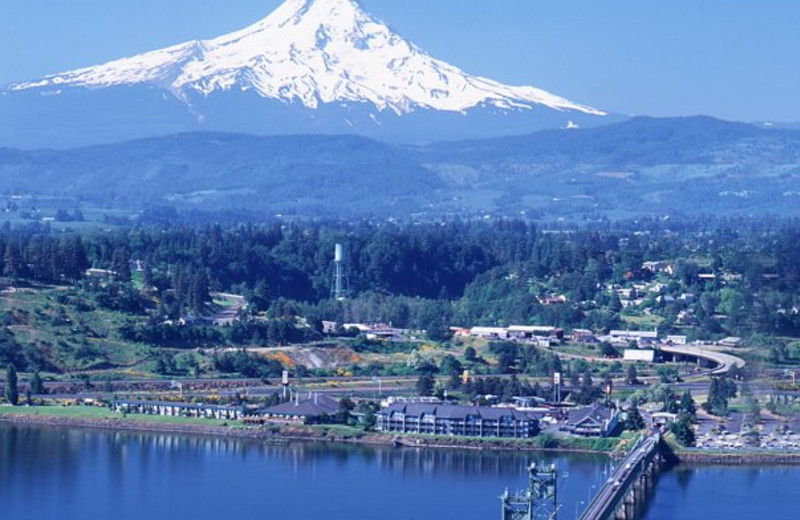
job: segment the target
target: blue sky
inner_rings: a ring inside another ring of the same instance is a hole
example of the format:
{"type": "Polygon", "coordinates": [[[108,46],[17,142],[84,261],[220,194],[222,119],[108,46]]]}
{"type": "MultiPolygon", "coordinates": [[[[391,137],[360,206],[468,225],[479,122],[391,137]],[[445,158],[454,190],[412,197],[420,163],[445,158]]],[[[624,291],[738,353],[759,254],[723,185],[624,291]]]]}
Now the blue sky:
{"type": "MultiPolygon", "coordinates": [[[[788,0],[360,0],[364,7],[433,55],[473,73],[508,83],[535,85],[571,99],[613,112],[662,116],[705,114],[733,120],[800,121],[800,1],[788,0]]],[[[91,65],[193,39],[215,37],[258,21],[282,2],[278,0],[0,0],[0,83],[37,78],[46,74],[91,65]]]]}

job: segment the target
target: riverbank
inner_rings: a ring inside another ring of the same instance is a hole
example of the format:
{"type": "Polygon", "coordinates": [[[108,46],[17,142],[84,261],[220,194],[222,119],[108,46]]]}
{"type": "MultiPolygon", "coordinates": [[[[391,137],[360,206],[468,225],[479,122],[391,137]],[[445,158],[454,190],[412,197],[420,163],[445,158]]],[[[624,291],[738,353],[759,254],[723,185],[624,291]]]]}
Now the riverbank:
{"type": "Polygon", "coordinates": [[[0,421],[16,424],[142,432],[177,434],[254,439],[277,443],[296,441],[311,442],[325,442],[381,446],[411,447],[419,448],[574,453],[615,454],[623,452],[633,440],[633,436],[609,439],[559,438],[548,435],[542,435],[529,439],[463,438],[421,435],[400,435],[365,431],[359,428],[340,425],[300,425],[270,424],[259,427],[246,426],[238,422],[191,418],[138,415],[123,416],[99,407],[0,407],[0,421]]]}
{"type": "MultiPolygon", "coordinates": [[[[364,445],[443,449],[602,454],[613,456],[624,453],[635,438],[632,434],[622,438],[601,439],[559,438],[548,435],[541,435],[531,439],[507,439],[454,437],[419,435],[398,435],[364,431],[358,428],[341,425],[286,425],[272,424],[260,427],[246,426],[238,422],[191,418],[138,415],[123,416],[99,407],[33,407],[17,408],[1,407],[0,422],[22,425],[96,429],[120,431],[207,436],[248,439],[278,444],[293,442],[320,442],[364,445]]],[[[800,465],[800,453],[756,452],[715,452],[686,450],[673,443],[667,443],[676,463],[696,465],[800,465]]]]}
{"type": "Polygon", "coordinates": [[[796,453],[778,452],[743,452],[739,453],[729,452],[724,453],[704,452],[692,452],[683,450],[675,454],[680,464],[697,465],[726,466],[776,466],[780,465],[795,466],[800,466],[800,452],[796,453]]]}
{"type": "Polygon", "coordinates": [[[746,450],[741,450],[725,452],[719,451],[702,450],[694,448],[685,448],[679,445],[673,437],[666,437],[662,446],[671,463],[698,466],[800,466],[800,452],[789,452],[746,450]]]}

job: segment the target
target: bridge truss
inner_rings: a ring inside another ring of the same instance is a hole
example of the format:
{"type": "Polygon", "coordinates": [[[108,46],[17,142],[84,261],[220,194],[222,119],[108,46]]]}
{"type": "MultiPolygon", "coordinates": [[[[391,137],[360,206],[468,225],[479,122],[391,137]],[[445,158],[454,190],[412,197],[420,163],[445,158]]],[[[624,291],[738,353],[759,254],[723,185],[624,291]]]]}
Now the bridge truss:
{"type": "Polygon", "coordinates": [[[533,462],[529,467],[529,489],[512,494],[506,491],[501,498],[502,504],[502,520],[556,520],[558,508],[557,491],[557,471],[554,465],[548,468],[539,466],[533,462]]]}

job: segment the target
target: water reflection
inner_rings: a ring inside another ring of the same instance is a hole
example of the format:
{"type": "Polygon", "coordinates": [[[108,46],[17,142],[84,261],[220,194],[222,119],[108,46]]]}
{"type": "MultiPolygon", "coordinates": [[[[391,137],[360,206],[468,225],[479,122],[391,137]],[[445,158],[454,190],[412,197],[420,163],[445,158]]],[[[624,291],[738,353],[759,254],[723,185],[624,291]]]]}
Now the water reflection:
{"type": "Polygon", "coordinates": [[[662,475],[657,485],[655,494],[643,520],[658,520],[676,518],[683,520],[705,520],[709,518],[720,518],[741,519],[758,518],[766,514],[773,517],[795,518],[797,506],[800,501],[800,467],[758,467],[754,466],[736,467],[694,467],[678,466],[662,475]]]}
{"type": "MultiPolygon", "coordinates": [[[[67,520],[105,516],[113,509],[115,520],[252,516],[254,511],[268,511],[263,518],[370,518],[379,510],[383,520],[450,518],[483,520],[498,518],[499,496],[504,489],[521,489],[527,485],[526,470],[531,454],[462,450],[436,450],[301,443],[278,445],[251,440],[0,425],[0,502],[6,514],[2,518],[57,518],[67,520]]],[[[611,468],[607,458],[594,456],[536,457],[540,462],[557,465],[562,476],[561,499],[570,515],[574,504],[588,500],[592,485],[600,485],[611,468]]]]}

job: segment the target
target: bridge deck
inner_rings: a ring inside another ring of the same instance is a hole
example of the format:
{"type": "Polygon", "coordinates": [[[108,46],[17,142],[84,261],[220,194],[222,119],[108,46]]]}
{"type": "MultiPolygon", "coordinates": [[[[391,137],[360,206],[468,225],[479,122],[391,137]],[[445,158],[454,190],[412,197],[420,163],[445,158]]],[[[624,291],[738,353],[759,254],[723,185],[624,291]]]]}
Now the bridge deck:
{"type": "Polygon", "coordinates": [[[657,452],[661,436],[657,434],[648,437],[641,441],[621,463],[611,477],[598,492],[595,497],[580,517],[580,520],[605,520],[613,517],[617,508],[622,502],[629,488],[657,452]]]}
{"type": "Polygon", "coordinates": [[[702,347],[684,346],[662,346],[661,350],[666,353],[701,358],[717,364],[717,368],[711,371],[712,374],[721,374],[726,373],[733,367],[744,368],[746,361],[738,357],[732,355],[702,347]]]}

